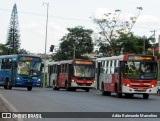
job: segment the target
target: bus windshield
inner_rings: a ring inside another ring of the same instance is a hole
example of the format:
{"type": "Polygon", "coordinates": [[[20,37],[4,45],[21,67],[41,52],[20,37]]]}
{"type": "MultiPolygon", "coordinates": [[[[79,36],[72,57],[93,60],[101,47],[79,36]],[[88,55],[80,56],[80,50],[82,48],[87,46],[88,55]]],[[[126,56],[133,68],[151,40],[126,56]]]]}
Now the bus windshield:
{"type": "Polygon", "coordinates": [[[124,77],[129,78],[144,79],[156,79],[157,77],[157,63],[155,62],[151,62],[147,61],[149,62],[145,61],[147,62],[143,61],[144,62],[140,61],[129,61],[125,63],[124,72],[124,77]]]}
{"type": "Polygon", "coordinates": [[[74,68],[74,76],[77,77],[94,77],[94,67],[93,66],[85,65],[75,65],[74,68]]]}
{"type": "Polygon", "coordinates": [[[17,65],[18,65],[17,69],[17,73],[21,75],[28,76],[37,76],[41,74],[41,62],[33,61],[19,61],[17,65]]]}

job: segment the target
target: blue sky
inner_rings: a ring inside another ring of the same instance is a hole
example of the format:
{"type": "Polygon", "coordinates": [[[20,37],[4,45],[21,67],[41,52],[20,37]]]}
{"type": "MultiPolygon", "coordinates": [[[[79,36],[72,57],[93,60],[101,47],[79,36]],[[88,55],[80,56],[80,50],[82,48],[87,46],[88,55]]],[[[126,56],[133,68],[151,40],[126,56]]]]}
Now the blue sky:
{"type": "Polygon", "coordinates": [[[123,12],[127,14],[137,14],[137,10],[136,7],[142,7],[143,9],[133,29],[135,34],[141,36],[145,35],[149,36],[153,34],[149,31],[156,30],[156,38],[160,33],[160,15],[159,13],[160,9],[159,4],[160,6],[160,0],[0,0],[0,43],[5,43],[6,41],[7,32],[10,20],[11,14],[12,9],[15,2],[17,4],[18,16],[21,39],[21,47],[31,52],[38,53],[44,53],[45,48],[44,46],[45,42],[45,38],[46,16],[47,10],[46,6],[41,5],[44,2],[49,2],[49,11],[48,28],[47,51],[48,54],[49,50],[49,46],[52,44],[58,46],[60,41],[59,41],[67,32],[66,28],[73,27],[80,25],[86,27],[84,28],[92,29],[96,32],[98,32],[97,25],[92,22],[91,16],[98,15],[105,12],[112,11],[119,9],[123,12]]]}

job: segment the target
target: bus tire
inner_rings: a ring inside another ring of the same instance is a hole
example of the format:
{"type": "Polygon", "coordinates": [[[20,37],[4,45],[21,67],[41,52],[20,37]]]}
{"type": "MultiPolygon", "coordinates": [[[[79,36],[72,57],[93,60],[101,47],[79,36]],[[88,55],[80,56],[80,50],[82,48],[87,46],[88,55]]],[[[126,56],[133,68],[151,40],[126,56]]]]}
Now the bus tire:
{"type": "Polygon", "coordinates": [[[11,90],[12,88],[11,82],[9,80],[7,84],[7,89],[11,90]]]}
{"type": "Polygon", "coordinates": [[[12,89],[12,85],[9,83],[11,82],[6,80],[6,85],[4,85],[4,89],[10,89],[8,90],[12,89]]]}
{"type": "Polygon", "coordinates": [[[69,82],[65,81],[65,89],[68,91],[70,91],[70,89],[68,85],[68,83],[69,82]]]}
{"type": "Polygon", "coordinates": [[[7,85],[4,85],[4,89],[7,89],[7,85]]]}
{"type": "Polygon", "coordinates": [[[111,95],[111,92],[107,91],[106,90],[106,95],[109,96],[111,95]]]}
{"type": "Polygon", "coordinates": [[[149,98],[149,94],[143,94],[143,99],[148,99],[149,98]]]}
{"type": "Polygon", "coordinates": [[[131,94],[125,93],[125,97],[128,98],[132,98],[133,96],[133,94],[131,94]]]}
{"type": "Polygon", "coordinates": [[[85,92],[89,92],[90,89],[88,87],[86,90],[85,88],[85,92]]]}
{"type": "Polygon", "coordinates": [[[106,94],[106,91],[104,91],[104,84],[102,82],[101,87],[101,91],[103,96],[107,95],[106,94]]]}
{"type": "Polygon", "coordinates": [[[53,85],[52,86],[53,90],[58,90],[60,89],[56,87],[55,82],[56,81],[53,81],[53,85]]]}
{"type": "Polygon", "coordinates": [[[117,92],[116,94],[118,98],[121,98],[122,97],[122,93],[117,92]]]}
{"type": "Polygon", "coordinates": [[[32,86],[28,86],[27,89],[29,91],[33,90],[32,89],[32,86]]]}
{"type": "Polygon", "coordinates": [[[122,93],[120,92],[119,91],[118,85],[117,84],[115,85],[116,93],[117,97],[120,98],[122,97],[122,93]]]}

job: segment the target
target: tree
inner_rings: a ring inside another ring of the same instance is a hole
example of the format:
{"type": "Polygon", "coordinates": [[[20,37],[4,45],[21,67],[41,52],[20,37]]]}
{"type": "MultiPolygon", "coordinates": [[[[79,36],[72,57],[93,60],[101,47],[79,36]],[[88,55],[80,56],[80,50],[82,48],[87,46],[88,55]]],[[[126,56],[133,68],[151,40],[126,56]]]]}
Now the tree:
{"type": "Polygon", "coordinates": [[[116,45],[116,49],[115,49],[114,53],[120,55],[118,54],[130,53],[143,54],[145,53],[146,55],[147,50],[151,47],[150,40],[151,39],[144,36],[142,37],[136,36],[135,37],[133,33],[129,33],[131,34],[121,34],[119,38],[119,39],[116,40],[117,43],[120,43],[118,44],[114,44],[116,45]]]}
{"type": "Polygon", "coordinates": [[[75,58],[80,58],[84,57],[82,55],[87,53],[91,53],[93,50],[93,43],[91,35],[92,35],[93,31],[90,29],[84,29],[84,27],[78,26],[79,27],[72,28],[68,28],[66,29],[70,32],[67,35],[63,36],[61,40],[62,42],[60,44],[60,48],[59,50],[54,57],[55,60],[62,60],[73,59],[75,55],[75,58]]]}
{"type": "Polygon", "coordinates": [[[108,49],[104,51],[106,52],[106,56],[110,56],[115,54],[116,47],[118,43],[116,41],[120,36],[120,35],[124,33],[125,34],[130,34],[132,29],[138,18],[142,9],[142,7],[137,7],[138,10],[138,14],[137,15],[128,17],[129,16],[124,16],[124,14],[122,14],[120,10],[115,10],[115,12],[109,13],[104,14],[101,18],[93,18],[94,23],[97,24],[100,29],[99,36],[100,34],[100,38],[97,40],[96,41],[97,45],[101,47],[103,49],[108,49]]]}
{"type": "Polygon", "coordinates": [[[8,48],[5,44],[0,44],[0,55],[8,55],[13,51],[12,48],[8,48]]]}
{"type": "Polygon", "coordinates": [[[11,48],[12,48],[13,51],[12,54],[18,53],[18,51],[20,47],[20,41],[19,26],[18,17],[17,8],[16,4],[14,4],[13,9],[11,15],[10,23],[9,26],[7,38],[6,45],[11,48]]]}

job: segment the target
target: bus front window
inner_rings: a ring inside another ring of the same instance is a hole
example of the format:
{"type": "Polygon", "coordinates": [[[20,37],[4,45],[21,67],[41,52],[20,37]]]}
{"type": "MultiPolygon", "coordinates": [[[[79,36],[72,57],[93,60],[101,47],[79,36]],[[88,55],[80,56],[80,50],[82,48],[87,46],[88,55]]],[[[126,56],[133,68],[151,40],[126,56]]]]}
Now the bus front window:
{"type": "Polygon", "coordinates": [[[29,75],[30,66],[30,62],[18,62],[17,73],[21,75],[29,75]]]}
{"type": "Polygon", "coordinates": [[[21,75],[29,76],[29,75],[33,76],[37,76],[41,74],[41,63],[40,62],[28,61],[21,61],[23,62],[18,62],[17,73],[21,75]]]}
{"type": "Polygon", "coordinates": [[[131,62],[126,62],[125,65],[124,72],[124,76],[128,78],[132,78],[145,79],[156,79],[157,71],[157,63],[155,62],[139,62],[129,61],[131,62]]]}
{"type": "Polygon", "coordinates": [[[94,77],[94,68],[91,66],[81,65],[78,65],[74,66],[74,76],[79,77],[94,77]]]}
{"type": "Polygon", "coordinates": [[[39,62],[31,62],[30,67],[31,71],[31,75],[34,76],[41,75],[41,63],[39,62]]]}

